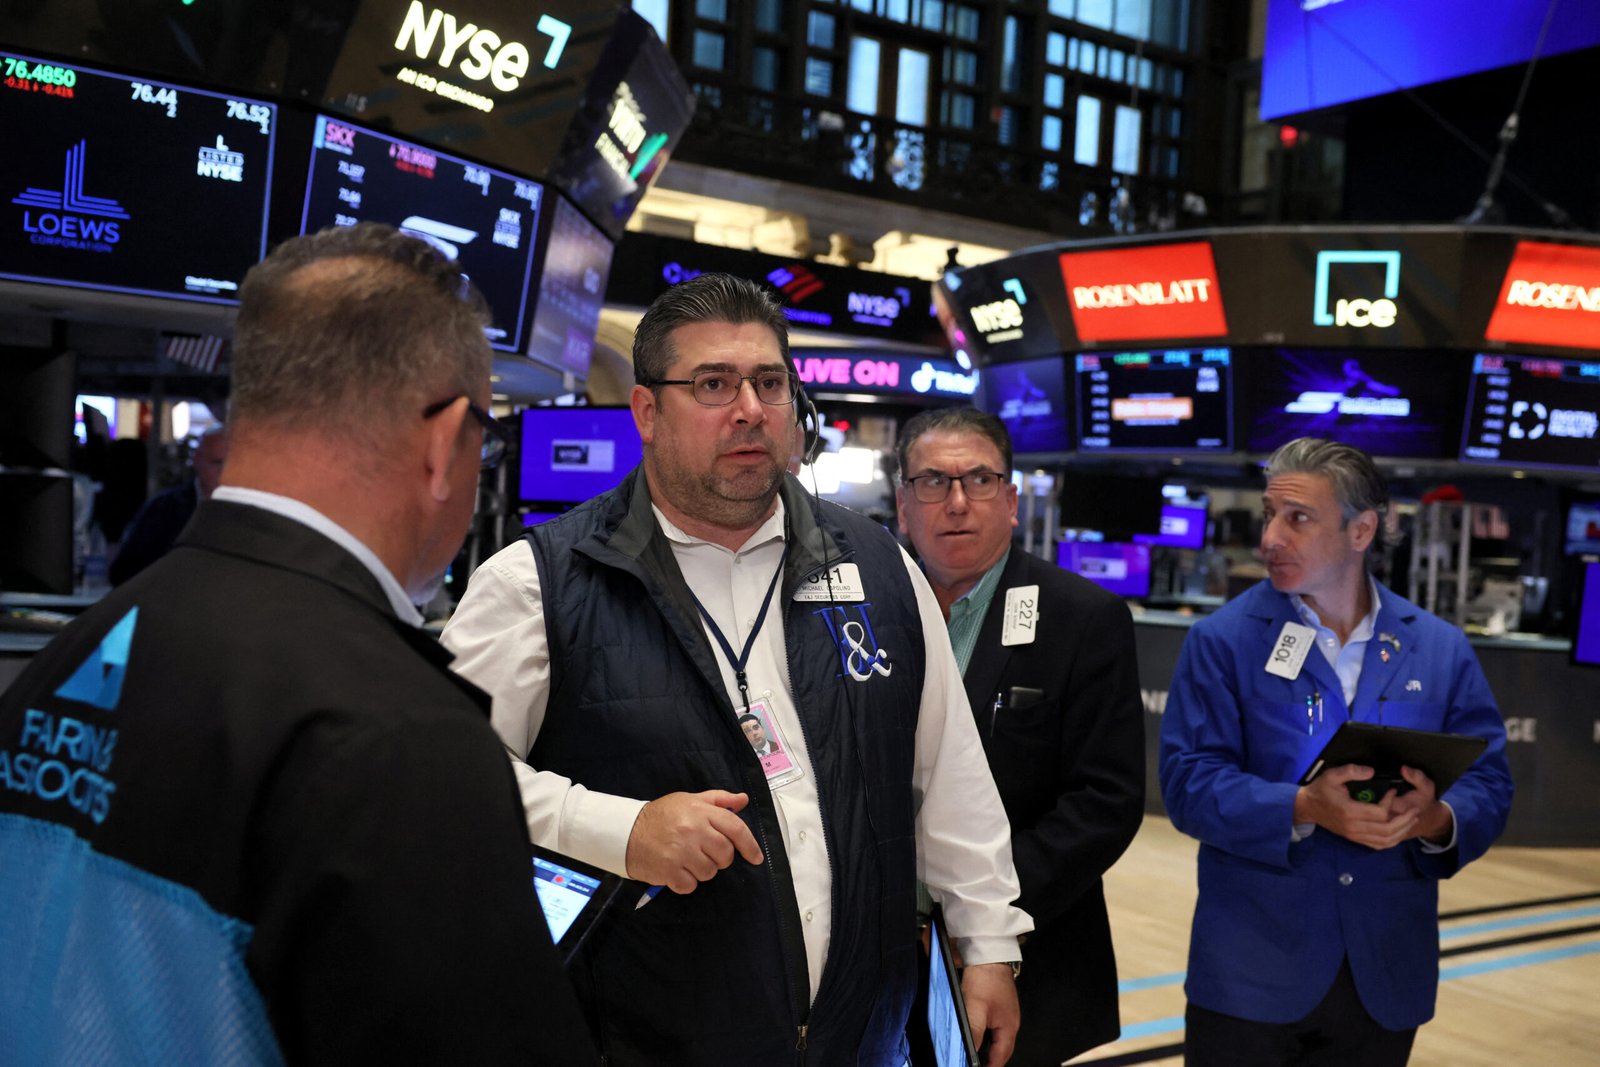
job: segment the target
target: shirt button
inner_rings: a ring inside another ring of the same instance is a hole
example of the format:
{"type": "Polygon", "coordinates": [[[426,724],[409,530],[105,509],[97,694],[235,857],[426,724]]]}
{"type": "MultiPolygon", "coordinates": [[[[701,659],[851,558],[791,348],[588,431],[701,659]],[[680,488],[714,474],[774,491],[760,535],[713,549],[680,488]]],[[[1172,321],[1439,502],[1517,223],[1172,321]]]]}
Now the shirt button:
{"type": "Polygon", "coordinates": [[[735,565],[742,565],[742,556],[735,555],[734,560],[735,565]]]}
{"type": "Polygon", "coordinates": [[[807,835],[806,831],[802,830],[798,834],[798,839],[800,843],[805,843],[807,839],[807,835]]]}
{"type": "Polygon", "coordinates": [[[813,912],[808,909],[805,913],[804,917],[807,922],[811,922],[813,918],[813,912]]]}
{"type": "Polygon", "coordinates": [[[1349,886],[1353,884],[1354,878],[1349,872],[1339,874],[1338,880],[1341,886],[1349,886]]]}

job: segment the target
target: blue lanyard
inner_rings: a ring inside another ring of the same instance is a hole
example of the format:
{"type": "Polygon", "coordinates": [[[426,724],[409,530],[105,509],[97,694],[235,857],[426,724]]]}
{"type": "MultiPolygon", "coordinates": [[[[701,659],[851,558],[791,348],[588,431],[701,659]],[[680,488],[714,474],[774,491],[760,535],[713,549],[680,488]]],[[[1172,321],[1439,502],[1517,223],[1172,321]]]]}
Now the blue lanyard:
{"type": "Polygon", "coordinates": [[[745,668],[768,611],[779,579],[783,572],[788,550],[786,543],[778,565],[768,587],[762,605],[741,652],[736,656],[729,641],[692,591],[691,595],[704,621],[721,648],[730,665],[734,668],[736,680],[746,713],[750,708],[748,682],[745,668]]]}

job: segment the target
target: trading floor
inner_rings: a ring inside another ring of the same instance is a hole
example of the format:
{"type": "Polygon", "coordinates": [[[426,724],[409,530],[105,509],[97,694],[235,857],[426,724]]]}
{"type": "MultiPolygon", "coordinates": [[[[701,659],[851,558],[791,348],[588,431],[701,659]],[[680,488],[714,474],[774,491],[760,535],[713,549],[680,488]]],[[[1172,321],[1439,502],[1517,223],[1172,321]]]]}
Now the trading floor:
{"type": "MultiPolygon", "coordinates": [[[[1584,1067],[1600,1063],[1600,869],[1600,850],[1496,847],[1441,887],[1441,981],[1436,1018],[1419,1031],[1410,1067],[1584,1067]]],[[[1130,849],[1106,876],[1106,890],[1121,979],[1122,1040],[1089,1052],[1069,1063],[1099,1067],[1181,1063],[1184,1000],[1182,986],[1195,889],[1195,841],[1178,833],[1163,816],[1148,816],[1130,849]]]]}

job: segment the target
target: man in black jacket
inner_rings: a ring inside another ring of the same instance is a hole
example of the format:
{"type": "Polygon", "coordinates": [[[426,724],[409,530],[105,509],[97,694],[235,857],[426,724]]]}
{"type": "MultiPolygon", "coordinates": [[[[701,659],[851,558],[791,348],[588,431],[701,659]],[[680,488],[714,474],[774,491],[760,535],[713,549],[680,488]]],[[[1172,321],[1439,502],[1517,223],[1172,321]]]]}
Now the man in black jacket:
{"type": "Polygon", "coordinates": [[[485,695],[446,670],[450,656],[418,628],[413,601],[427,595],[458,549],[472,512],[488,419],[489,360],[482,301],[429,246],[372,223],[286,242],[246,276],[236,330],[230,452],[223,486],[204,504],[173,551],[90,610],[43,651],[0,701],[0,1031],[15,1062],[106,1063],[577,1063],[593,1056],[531,887],[530,851],[511,774],[487,721],[485,695]]]}
{"type": "Polygon", "coordinates": [[[1019,984],[1022,1022],[1013,1062],[1020,1067],[1052,1066],[1119,1035],[1116,970],[1101,877],[1123,852],[1141,824],[1144,784],[1142,717],[1131,615],[1119,597],[1011,546],[1018,496],[1010,480],[1012,450],[1003,422],[969,408],[929,411],[908,421],[898,443],[902,483],[896,494],[900,523],[914,545],[944,614],[985,750],[1010,822],[1014,856],[1022,888],[1020,904],[1037,926],[1024,944],[1019,984]]]}
{"type": "Polygon", "coordinates": [[[227,437],[223,427],[213,427],[202,434],[195,444],[189,461],[193,476],[180,485],[166,490],[145,501],[125,531],[119,548],[109,567],[109,578],[112,585],[121,585],[169,551],[192,516],[199,502],[209,499],[219,484],[227,452],[227,437]]]}

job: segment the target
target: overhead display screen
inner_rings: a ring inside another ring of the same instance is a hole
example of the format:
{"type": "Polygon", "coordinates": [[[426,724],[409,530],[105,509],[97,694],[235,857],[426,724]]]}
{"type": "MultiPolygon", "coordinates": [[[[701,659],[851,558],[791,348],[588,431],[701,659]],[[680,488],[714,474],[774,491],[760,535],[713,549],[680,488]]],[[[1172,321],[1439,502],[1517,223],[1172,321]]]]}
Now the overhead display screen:
{"type": "Polygon", "coordinates": [[[1151,573],[1150,545],[1112,542],[1089,542],[1063,541],[1058,544],[1057,565],[1083,577],[1118,595],[1132,597],[1144,597],[1150,594],[1151,573]]]}
{"type": "Polygon", "coordinates": [[[1016,455],[1064,452],[1072,447],[1063,357],[1056,356],[1036,360],[987,366],[980,371],[981,409],[996,415],[1006,425],[1016,455]]]}
{"type": "Polygon", "coordinates": [[[1455,458],[1468,373],[1465,363],[1431,354],[1399,351],[1265,349],[1240,355],[1246,391],[1245,450],[1266,453],[1297,437],[1310,436],[1346,443],[1378,456],[1413,458],[1455,458]]]}
{"type": "Polygon", "coordinates": [[[524,501],[571,504],[581,502],[617,486],[642,458],[642,445],[629,407],[534,407],[523,411],[519,496],[524,501]]]}
{"type": "Polygon", "coordinates": [[[1485,332],[1485,339],[1502,342],[1584,348],[1600,348],[1600,248],[1519,240],[1500,288],[1500,292],[1485,332]]]}
{"type": "Polygon", "coordinates": [[[1460,458],[1465,461],[1528,467],[1600,469],[1600,362],[1565,361],[1522,356],[1479,354],[1475,359],[1460,458]]]}
{"type": "Polygon", "coordinates": [[[1060,266],[1077,337],[1085,344],[1127,341],[1222,337],[1229,333],[1211,243],[1200,241],[1135,248],[1121,248],[1062,253],[1060,266]]]}
{"type": "Polygon", "coordinates": [[[1223,452],[1232,450],[1232,405],[1231,354],[1227,348],[1088,354],[1076,356],[1076,386],[1080,450],[1087,452],[1223,452]]]}
{"type": "Polygon", "coordinates": [[[0,225],[0,278],[224,304],[235,303],[242,276],[265,252],[266,213],[278,115],[276,107],[263,102],[126,77],[0,50],[0,141],[7,160],[0,183],[5,222],[0,225]]]}
{"type": "Polygon", "coordinates": [[[580,377],[587,377],[614,249],[612,241],[558,194],[550,208],[550,230],[542,262],[527,354],[536,361],[580,377]]]}
{"type": "Polygon", "coordinates": [[[1509,0],[1408,0],[1401,4],[1374,0],[1268,0],[1260,111],[1264,121],[1500,67],[1600,44],[1600,23],[1592,3],[1550,3],[1509,0]],[[1547,9],[1550,15],[1548,29],[1543,31],[1547,9]]]}
{"type": "Polygon", "coordinates": [[[954,350],[997,362],[1059,354],[1073,335],[1061,286],[1061,275],[1056,252],[1045,250],[1019,253],[982,265],[946,271],[935,287],[950,311],[950,320],[941,323],[954,350]]]}
{"type": "Polygon", "coordinates": [[[544,191],[542,185],[328,117],[317,117],[301,229],[302,233],[365,221],[385,222],[430,243],[458,265],[486,297],[493,317],[487,332],[492,346],[503,351],[521,351],[525,307],[532,275],[535,241],[544,191]]]}

